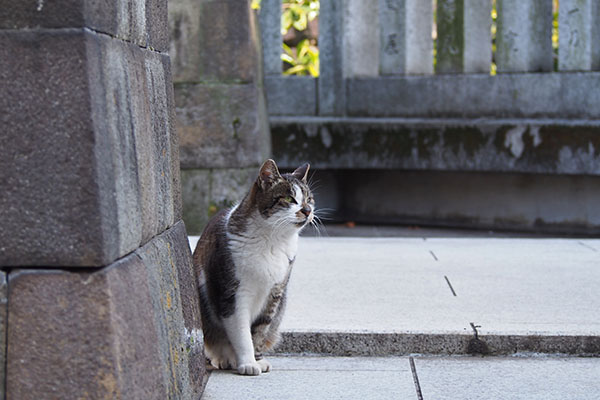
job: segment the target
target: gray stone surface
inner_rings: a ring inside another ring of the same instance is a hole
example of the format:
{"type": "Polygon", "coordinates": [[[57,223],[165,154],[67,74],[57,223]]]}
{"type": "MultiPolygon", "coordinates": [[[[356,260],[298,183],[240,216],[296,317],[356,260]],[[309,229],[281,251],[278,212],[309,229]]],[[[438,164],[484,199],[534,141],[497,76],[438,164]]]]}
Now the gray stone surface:
{"type": "Polygon", "coordinates": [[[91,272],[78,272],[59,270],[15,270],[8,275],[9,303],[7,363],[7,398],[34,399],[57,397],[66,399],[85,398],[137,398],[160,399],[169,398],[198,399],[203,389],[204,367],[197,290],[191,267],[191,255],[185,241],[185,228],[181,222],[132,254],[105,268],[91,272]]]}
{"type": "MultiPolygon", "coordinates": [[[[597,252],[581,244],[579,240],[555,239],[402,239],[302,238],[289,293],[289,306],[282,325],[283,331],[457,333],[472,334],[470,322],[481,325],[480,334],[598,335],[600,326],[594,317],[598,305],[592,293],[600,278],[596,265],[597,252]],[[325,290],[321,284],[327,287],[335,280],[340,290],[325,290]],[[449,278],[458,296],[453,296],[444,276],[449,278]],[[355,294],[364,292],[369,301],[355,294]]],[[[600,245],[600,241],[591,239],[582,243],[594,247],[600,245]]]]}
{"type": "Polygon", "coordinates": [[[279,164],[291,168],[309,159],[315,168],[328,169],[348,168],[459,171],[489,171],[599,175],[600,171],[600,158],[596,151],[600,146],[597,123],[565,121],[475,120],[436,120],[355,118],[335,119],[313,118],[296,119],[292,118],[271,118],[273,154],[279,164]]]}
{"type": "Polygon", "coordinates": [[[373,2],[358,0],[349,0],[345,2],[343,21],[344,26],[343,37],[339,45],[343,46],[342,54],[343,60],[343,74],[344,78],[360,76],[378,76],[379,72],[379,64],[378,66],[380,48],[379,9],[373,2]]]}
{"type": "Polygon", "coordinates": [[[600,389],[600,384],[597,378],[600,373],[600,360],[596,358],[526,357],[500,358],[460,357],[456,358],[417,358],[415,362],[423,397],[427,399],[479,399],[483,397],[491,399],[582,399],[596,399],[600,389]]]}
{"type": "Polygon", "coordinates": [[[473,73],[488,73],[490,69],[492,56],[491,23],[491,3],[486,0],[440,0],[437,7],[437,56],[436,73],[458,73],[462,72],[473,73]]]}
{"type": "Polygon", "coordinates": [[[170,53],[173,65],[173,79],[174,83],[185,82],[220,81],[250,82],[258,80],[260,76],[257,67],[260,60],[260,34],[255,13],[250,7],[250,0],[171,0],[169,4],[169,22],[171,33],[170,53]]]}
{"type": "MultiPolygon", "coordinates": [[[[483,397],[493,399],[595,399],[600,388],[597,377],[600,372],[600,363],[598,359],[566,358],[556,357],[504,358],[452,357],[419,357],[414,360],[423,399],[478,399],[483,397]]],[[[216,399],[260,398],[265,399],[363,399],[418,398],[408,358],[387,357],[377,358],[365,357],[357,358],[335,357],[278,357],[272,359],[274,371],[252,378],[243,378],[227,372],[214,372],[209,381],[204,399],[216,399]]]]}
{"type": "Polygon", "coordinates": [[[260,3],[259,18],[263,56],[264,72],[265,76],[282,76],[282,62],[281,58],[283,38],[281,32],[281,24],[282,2],[278,0],[262,0],[260,3]]]}
{"type": "Polygon", "coordinates": [[[278,357],[271,359],[274,369],[270,373],[244,379],[228,371],[218,371],[211,374],[203,399],[238,399],[242,398],[279,399],[403,399],[415,398],[416,394],[408,361],[404,358],[360,358],[278,357]]]}
{"type": "Polygon", "coordinates": [[[600,80],[597,72],[588,73],[506,74],[492,76],[480,74],[450,75],[440,75],[433,77],[396,77],[384,79],[352,79],[347,82],[347,114],[351,116],[364,117],[413,117],[436,118],[585,118],[598,119],[600,107],[600,80]]]}
{"type": "MultiPolygon", "coordinates": [[[[593,176],[478,172],[421,171],[367,170],[326,170],[316,169],[313,178],[318,183],[315,192],[318,207],[323,208],[327,221],[388,224],[392,223],[413,226],[414,234],[418,235],[418,230],[414,226],[429,226],[461,228],[500,231],[510,230],[524,232],[560,235],[571,234],[596,235],[600,234],[600,210],[596,203],[600,192],[600,177],[593,176]]],[[[360,230],[356,229],[355,236],[360,236],[360,230]]],[[[345,236],[352,236],[352,228],[345,236]]]]}
{"type": "Polygon", "coordinates": [[[265,79],[265,91],[269,115],[317,115],[317,85],[318,79],[310,77],[298,76],[267,76],[265,79]]]}
{"type": "Polygon", "coordinates": [[[202,391],[205,376],[205,359],[203,351],[203,338],[198,297],[197,278],[193,272],[190,252],[186,240],[187,236],[184,224],[180,221],[171,228],[135,252],[148,270],[150,294],[152,293],[151,305],[155,316],[163,368],[162,372],[163,378],[168,384],[169,398],[198,399],[202,391]]]}
{"type": "Polygon", "coordinates": [[[343,34],[343,24],[344,0],[332,0],[324,2],[320,5],[319,24],[319,60],[320,72],[318,82],[318,111],[320,115],[343,115],[345,110],[346,94],[343,73],[343,54],[339,39],[343,34]]]}
{"type": "Polygon", "coordinates": [[[594,65],[598,65],[600,61],[592,59],[599,54],[594,55],[594,47],[597,46],[594,34],[594,27],[600,19],[600,8],[597,3],[591,0],[564,0],[560,3],[559,22],[559,55],[558,68],[562,71],[588,71],[592,69],[594,65]]]}
{"type": "Polygon", "coordinates": [[[254,168],[206,169],[182,170],[183,197],[184,203],[183,218],[190,234],[201,234],[208,220],[220,210],[231,206],[242,200],[257,177],[259,167],[254,168]]]}
{"type": "Polygon", "coordinates": [[[130,252],[173,223],[180,214],[179,171],[177,162],[178,142],[173,132],[172,95],[168,57],[88,30],[0,31],[0,79],[4,95],[0,100],[0,108],[8,111],[0,117],[7,136],[0,152],[0,180],[5,189],[0,196],[0,214],[4,223],[1,231],[0,264],[19,266],[33,265],[52,266],[94,266],[105,265],[130,252]]]}
{"type": "Polygon", "coordinates": [[[552,2],[544,2],[532,0],[498,0],[497,5],[498,14],[497,25],[497,48],[495,56],[498,72],[547,72],[553,70],[552,47],[552,2]]]}
{"type": "Polygon", "coordinates": [[[461,354],[477,352],[473,347],[474,334],[471,323],[477,326],[478,338],[486,344],[490,354],[509,354],[523,352],[565,353],[583,355],[600,355],[600,325],[595,317],[599,306],[595,290],[600,281],[600,273],[596,267],[600,241],[595,239],[524,239],[396,238],[377,239],[343,238],[301,238],[298,255],[289,288],[289,301],[282,327],[285,337],[278,351],[298,353],[302,352],[341,355],[371,355],[425,353],[442,354],[461,354]]]}
{"type": "Polygon", "coordinates": [[[73,28],[87,28],[135,43],[141,46],[154,48],[160,51],[166,51],[168,47],[167,5],[165,0],[136,0],[132,1],[122,0],[103,1],[87,0],[83,1],[65,0],[56,1],[36,0],[25,0],[19,1],[1,0],[0,5],[0,29],[73,28]]]}
{"type": "MultiPolygon", "coordinates": [[[[450,74],[431,76],[398,76],[383,78],[358,78],[346,80],[347,94],[345,98],[347,115],[358,117],[450,118],[542,118],[600,119],[599,75],[596,71],[586,73],[504,74],[493,76],[482,74],[450,74]]],[[[289,95],[292,87],[283,84],[268,84],[266,92],[268,98],[281,99],[286,101],[269,107],[270,115],[312,115],[311,109],[305,110],[308,104],[314,104],[312,94],[308,91],[302,91],[302,98],[289,95]]]]}
{"type": "Polygon", "coordinates": [[[270,147],[264,98],[260,90],[253,84],[183,84],[177,85],[175,90],[177,123],[177,131],[179,135],[181,167],[185,169],[196,168],[219,168],[259,166],[270,152],[270,147]]]}
{"type": "Polygon", "coordinates": [[[431,3],[417,0],[393,0],[389,1],[379,1],[381,31],[380,52],[380,75],[409,74],[431,74],[433,70],[433,43],[430,33],[432,29],[433,17],[433,8],[431,3]]]}
{"type": "Polygon", "coordinates": [[[211,216],[216,212],[218,206],[211,207],[211,169],[190,169],[181,171],[182,183],[183,213],[183,220],[189,233],[193,235],[200,235],[211,216]]]}
{"type": "Polygon", "coordinates": [[[7,283],[6,274],[4,271],[0,271],[0,395],[4,398],[5,394],[6,376],[6,346],[7,324],[7,283]]]}

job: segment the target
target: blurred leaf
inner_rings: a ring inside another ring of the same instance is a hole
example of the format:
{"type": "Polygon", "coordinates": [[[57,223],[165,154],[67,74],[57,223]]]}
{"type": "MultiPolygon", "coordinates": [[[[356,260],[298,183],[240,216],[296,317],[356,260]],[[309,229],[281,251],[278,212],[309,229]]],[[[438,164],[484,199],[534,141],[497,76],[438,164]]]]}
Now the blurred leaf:
{"type": "Polygon", "coordinates": [[[297,52],[298,56],[296,56],[300,59],[304,57],[307,53],[309,49],[309,44],[307,39],[303,39],[305,40],[300,41],[297,46],[297,52]]]}
{"type": "Polygon", "coordinates": [[[281,60],[290,64],[293,66],[295,63],[295,61],[293,57],[286,54],[282,54],[281,56],[281,60]]]}
{"type": "Polygon", "coordinates": [[[305,75],[305,74],[301,72],[305,72],[306,68],[304,65],[297,65],[285,71],[284,72],[285,75],[295,75],[293,74],[300,75],[305,75]]]}
{"type": "MultiPolygon", "coordinates": [[[[291,48],[284,43],[281,58],[283,62],[291,66],[284,71],[284,75],[309,75],[315,77],[319,76],[319,52],[317,46],[308,39],[304,39],[297,44],[296,48],[291,48]]],[[[283,10],[281,18],[281,34],[285,36],[292,27],[298,31],[301,32],[307,29],[308,23],[318,17],[320,8],[320,0],[283,0],[283,10]]]]}
{"type": "Polygon", "coordinates": [[[285,53],[287,55],[292,58],[296,57],[295,56],[294,52],[289,46],[284,43],[283,42],[282,46],[285,53]]]}

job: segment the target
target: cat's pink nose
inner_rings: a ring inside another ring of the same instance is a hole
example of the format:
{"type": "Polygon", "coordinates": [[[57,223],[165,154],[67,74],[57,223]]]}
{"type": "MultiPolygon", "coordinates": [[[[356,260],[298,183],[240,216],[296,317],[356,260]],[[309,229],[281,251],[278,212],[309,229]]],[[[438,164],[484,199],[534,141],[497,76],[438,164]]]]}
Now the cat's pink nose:
{"type": "Polygon", "coordinates": [[[304,207],[300,210],[304,215],[308,217],[310,215],[311,211],[312,210],[308,207],[306,206],[304,207]]]}

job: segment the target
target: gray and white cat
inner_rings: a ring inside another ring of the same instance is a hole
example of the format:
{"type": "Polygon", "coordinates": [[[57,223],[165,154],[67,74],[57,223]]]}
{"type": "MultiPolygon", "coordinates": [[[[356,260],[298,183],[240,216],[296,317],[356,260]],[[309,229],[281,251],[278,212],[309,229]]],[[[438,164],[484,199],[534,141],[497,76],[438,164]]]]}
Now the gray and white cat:
{"type": "Polygon", "coordinates": [[[278,330],[285,306],[287,285],[296,255],[299,231],[313,221],[315,203],[307,183],[309,164],[304,164],[290,174],[280,174],[274,160],[267,160],[260,169],[258,177],[249,192],[241,202],[229,210],[224,210],[213,217],[205,229],[194,251],[193,260],[199,281],[200,295],[205,352],[213,367],[223,369],[234,368],[242,375],[258,375],[271,369],[270,364],[261,354],[272,348],[278,340],[278,330]]]}

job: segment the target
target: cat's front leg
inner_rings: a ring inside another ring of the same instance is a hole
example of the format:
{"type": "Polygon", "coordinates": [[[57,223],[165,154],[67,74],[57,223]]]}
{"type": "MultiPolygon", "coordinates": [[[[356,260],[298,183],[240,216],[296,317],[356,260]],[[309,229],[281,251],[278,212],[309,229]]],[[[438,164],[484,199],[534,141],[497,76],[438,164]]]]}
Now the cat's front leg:
{"type": "Polygon", "coordinates": [[[237,372],[242,375],[260,375],[263,369],[261,365],[255,360],[254,352],[254,348],[252,340],[250,325],[250,316],[246,313],[238,311],[223,321],[228,336],[236,355],[237,365],[237,372]]]}

